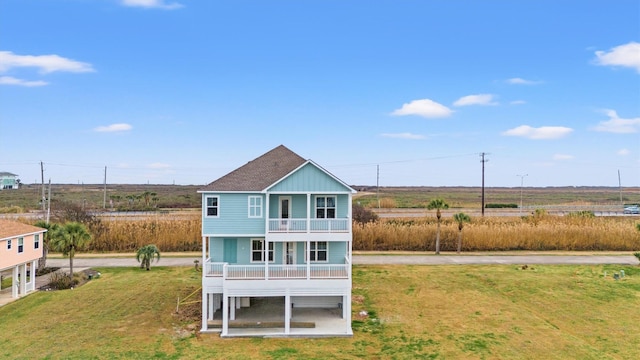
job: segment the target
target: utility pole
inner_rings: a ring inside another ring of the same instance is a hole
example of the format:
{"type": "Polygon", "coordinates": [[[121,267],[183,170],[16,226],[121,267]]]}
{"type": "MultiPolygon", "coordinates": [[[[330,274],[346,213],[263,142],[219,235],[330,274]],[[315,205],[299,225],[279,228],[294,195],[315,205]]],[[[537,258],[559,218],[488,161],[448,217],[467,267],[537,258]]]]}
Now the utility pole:
{"type": "Polygon", "coordinates": [[[107,172],[107,168],[105,165],[104,176],[104,188],[103,205],[103,209],[106,209],[106,195],[107,191],[106,184],[107,172]]]}
{"type": "Polygon", "coordinates": [[[377,175],[376,188],[376,192],[378,207],[378,209],[380,209],[380,205],[379,190],[379,165],[377,165],[377,175]]]}
{"type": "Polygon", "coordinates": [[[485,163],[489,160],[485,160],[485,155],[488,155],[487,154],[483,152],[479,155],[481,156],[482,170],[482,180],[481,201],[481,213],[484,218],[485,210],[485,163]]]}
{"type": "Polygon", "coordinates": [[[620,170],[618,170],[618,174],[619,188],[620,200],[621,206],[624,206],[623,200],[622,193],[621,179],[620,170]]]}
{"type": "Polygon", "coordinates": [[[49,179],[48,195],[47,200],[47,206],[46,223],[48,224],[50,220],[50,215],[51,207],[50,202],[51,204],[51,179],[49,179]]]}
{"type": "Polygon", "coordinates": [[[44,214],[46,204],[45,203],[46,201],[45,196],[45,192],[44,173],[43,163],[42,161],[40,162],[41,168],[41,175],[42,193],[41,199],[42,205],[42,210],[44,214]]]}
{"type": "Polygon", "coordinates": [[[515,175],[518,176],[521,178],[521,188],[520,205],[520,216],[522,216],[523,200],[523,181],[524,177],[528,176],[528,174],[523,174],[525,175],[515,175]]]}

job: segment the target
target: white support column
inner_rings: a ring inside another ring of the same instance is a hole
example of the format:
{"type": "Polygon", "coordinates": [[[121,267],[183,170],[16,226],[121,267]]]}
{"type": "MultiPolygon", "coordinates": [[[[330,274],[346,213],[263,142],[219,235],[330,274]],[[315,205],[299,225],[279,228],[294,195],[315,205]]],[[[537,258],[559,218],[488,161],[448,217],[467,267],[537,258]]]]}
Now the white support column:
{"type": "Polygon", "coordinates": [[[229,297],[225,294],[223,294],[222,316],[222,326],[221,335],[224,336],[228,334],[229,320],[229,297]]]}
{"type": "Polygon", "coordinates": [[[18,274],[19,274],[18,269],[18,265],[17,265],[13,268],[12,277],[12,298],[17,298],[18,296],[19,285],[18,274]]]}
{"type": "Polygon", "coordinates": [[[207,250],[208,237],[206,236],[202,236],[202,259],[203,277],[206,276],[206,259],[211,257],[207,250]]]}
{"type": "MultiPolygon", "coordinates": [[[[263,257],[265,260],[265,280],[269,280],[269,242],[267,237],[265,235],[264,248],[264,253],[263,257]]],[[[274,245],[274,261],[275,259],[275,243],[274,245]]]]}
{"type": "Polygon", "coordinates": [[[306,227],[307,231],[305,232],[310,233],[311,231],[311,223],[312,211],[313,207],[311,201],[311,193],[307,193],[307,223],[306,227]]]}
{"type": "Polygon", "coordinates": [[[286,335],[290,334],[290,324],[292,315],[291,298],[289,294],[285,294],[285,312],[284,316],[285,318],[285,333],[286,335]]]}
{"type": "Polygon", "coordinates": [[[202,289],[202,296],[201,317],[201,323],[202,321],[201,327],[201,331],[206,331],[208,327],[207,320],[207,305],[209,297],[204,287],[202,289]]]}
{"type": "Polygon", "coordinates": [[[20,273],[21,271],[20,280],[20,284],[19,295],[23,297],[26,293],[27,285],[27,272],[26,270],[27,266],[26,262],[21,265],[20,273]]]}
{"type": "Polygon", "coordinates": [[[37,265],[37,261],[35,260],[31,262],[30,267],[30,289],[29,287],[28,291],[35,291],[36,287],[36,279],[37,265]]]}
{"type": "Polygon", "coordinates": [[[344,296],[343,309],[343,318],[346,319],[346,330],[347,334],[352,332],[351,327],[351,296],[350,291],[348,294],[344,296]]]}

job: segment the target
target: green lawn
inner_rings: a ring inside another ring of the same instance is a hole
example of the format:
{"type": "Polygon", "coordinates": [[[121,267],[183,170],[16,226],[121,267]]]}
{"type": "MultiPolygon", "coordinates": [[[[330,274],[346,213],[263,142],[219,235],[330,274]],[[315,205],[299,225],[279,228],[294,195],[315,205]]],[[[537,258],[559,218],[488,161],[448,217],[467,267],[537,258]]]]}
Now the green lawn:
{"type": "Polygon", "coordinates": [[[499,266],[355,266],[353,290],[354,334],[352,338],[302,339],[221,339],[215,334],[193,334],[193,324],[199,329],[199,303],[185,307],[180,315],[174,314],[178,296],[185,297],[200,286],[200,275],[193,267],[175,268],[155,267],[149,272],[133,268],[100,269],[102,276],[75,290],[36,293],[0,308],[0,358],[23,359],[45,358],[56,359],[150,359],[251,359],[509,359],[632,359],[640,357],[640,267],[600,266],[535,266],[522,269],[519,265],[499,266]],[[627,275],[619,281],[613,280],[612,273],[623,269],[627,275]],[[368,312],[367,318],[358,315],[363,309],[368,312]]]}

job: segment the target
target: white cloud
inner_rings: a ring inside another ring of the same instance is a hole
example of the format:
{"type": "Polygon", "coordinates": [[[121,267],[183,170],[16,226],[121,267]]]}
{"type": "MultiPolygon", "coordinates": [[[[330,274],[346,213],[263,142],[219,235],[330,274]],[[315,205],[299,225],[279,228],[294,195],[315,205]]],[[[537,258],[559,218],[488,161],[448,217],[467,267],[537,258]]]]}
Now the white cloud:
{"type": "Polygon", "coordinates": [[[630,151],[627,149],[621,149],[617,151],[617,155],[624,156],[626,156],[630,154],[630,151]]]}
{"type": "Polygon", "coordinates": [[[537,128],[532,127],[527,125],[521,125],[521,126],[508,130],[502,133],[502,135],[509,136],[516,136],[523,137],[536,140],[547,139],[556,139],[561,138],[566,136],[574,130],[566,127],[554,126],[545,126],[537,128]]]}
{"type": "Polygon", "coordinates": [[[122,123],[115,123],[117,124],[113,124],[106,126],[100,126],[94,129],[94,131],[99,132],[115,132],[128,131],[132,129],[132,127],[130,124],[122,123]]]}
{"type": "Polygon", "coordinates": [[[560,160],[558,161],[570,160],[574,158],[574,156],[573,155],[563,154],[554,154],[552,158],[554,159],[552,160],[560,160]]]}
{"type": "Polygon", "coordinates": [[[606,121],[601,121],[597,126],[593,127],[593,130],[602,132],[621,133],[635,133],[640,131],[640,117],[627,119],[620,118],[614,110],[606,109],[602,111],[610,118],[606,121]]]}
{"type": "Polygon", "coordinates": [[[526,103],[526,101],[522,100],[515,100],[510,102],[511,105],[521,105],[526,103]]]}
{"type": "Polygon", "coordinates": [[[380,135],[383,137],[404,139],[417,140],[425,139],[424,135],[408,133],[384,133],[380,135]]]}
{"type": "Polygon", "coordinates": [[[167,10],[171,10],[178,9],[185,6],[181,4],[176,2],[171,3],[167,3],[163,0],[122,0],[122,4],[126,6],[132,7],[155,8],[167,10]]]}
{"type": "Polygon", "coordinates": [[[520,85],[532,85],[539,84],[542,82],[540,81],[528,80],[521,78],[511,78],[506,80],[506,82],[509,84],[520,85]]]}
{"type": "Polygon", "coordinates": [[[168,164],[162,163],[153,163],[148,165],[147,164],[147,168],[152,169],[167,169],[172,167],[168,164]]]}
{"type": "Polygon", "coordinates": [[[459,106],[480,105],[497,105],[498,103],[493,101],[495,96],[491,94],[477,94],[475,95],[470,95],[462,97],[454,102],[453,106],[459,106]]]}
{"type": "Polygon", "coordinates": [[[400,109],[395,110],[390,114],[395,116],[416,115],[421,116],[426,118],[430,118],[447,117],[451,115],[453,111],[445,106],[429,99],[421,99],[419,100],[414,100],[409,103],[405,103],[400,109]]]}
{"type": "Polygon", "coordinates": [[[596,59],[594,60],[596,64],[606,66],[617,66],[630,67],[635,69],[640,74],[640,43],[634,42],[629,42],[628,44],[620,45],[613,48],[609,52],[601,51],[595,51],[596,59]]]}
{"type": "Polygon", "coordinates": [[[0,72],[5,72],[13,68],[20,67],[34,67],[39,69],[41,73],[64,72],[82,73],[95,71],[91,64],[77,61],[61,57],[57,55],[41,55],[37,56],[29,55],[17,55],[9,51],[0,51],[0,72]]]}
{"type": "Polygon", "coordinates": [[[0,85],[13,85],[29,87],[35,87],[48,85],[48,83],[44,81],[29,81],[7,76],[0,76],[0,85]]]}

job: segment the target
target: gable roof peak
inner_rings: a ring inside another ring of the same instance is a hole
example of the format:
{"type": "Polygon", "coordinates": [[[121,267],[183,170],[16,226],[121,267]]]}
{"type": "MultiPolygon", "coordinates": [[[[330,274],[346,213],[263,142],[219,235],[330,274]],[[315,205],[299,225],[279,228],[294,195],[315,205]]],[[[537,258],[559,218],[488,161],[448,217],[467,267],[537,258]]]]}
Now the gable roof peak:
{"type": "Polygon", "coordinates": [[[209,184],[202,191],[262,191],[271,185],[302,165],[307,161],[283,145],[280,145],[275,148],[260,156],[250,161],[246,164],[209,184]]]}

